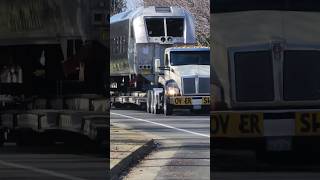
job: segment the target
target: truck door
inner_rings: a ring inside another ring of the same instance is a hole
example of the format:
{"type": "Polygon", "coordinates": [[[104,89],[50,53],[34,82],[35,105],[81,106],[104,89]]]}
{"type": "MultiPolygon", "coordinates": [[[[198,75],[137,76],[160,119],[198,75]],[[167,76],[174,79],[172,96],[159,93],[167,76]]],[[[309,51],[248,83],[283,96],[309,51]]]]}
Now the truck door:
{"type": "MultiPolygon", "coordinates": [[[[160,59],[160,66],[164,66],[166,65],[164,61],[165,48],[166,49],[168,47],[170,47],[170,45],[155,44],[154,47],[154,53],[153,60],[153,64],[155,63],[155,59],[160,59]]],[[[153,72],[155,72],[155,69],[153,69],[153,72]]],[[[164,71],[165,74],[168,71],[164,71]]]]}

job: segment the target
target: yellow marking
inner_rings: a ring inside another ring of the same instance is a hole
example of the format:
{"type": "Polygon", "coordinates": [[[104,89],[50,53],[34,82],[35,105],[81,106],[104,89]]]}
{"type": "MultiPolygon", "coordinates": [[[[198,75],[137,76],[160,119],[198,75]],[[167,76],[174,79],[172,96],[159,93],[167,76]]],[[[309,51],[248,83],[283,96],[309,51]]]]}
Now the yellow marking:
{"type": "Polygon", "coordinates": [[[263,113],[226,113],[216,112],[211,115],[211,133],[212,137],[258,137],[263,136],[263,113]]]}
{"type": "Polygon", "coordinates": [[[313,136],[320,135],[320,112],[298,112],[296,113],[295,114],[295,124],[296,122],[295,134],[298,136],[313,136]]]}
{"type": "Polygon", "coordinates": [[[174,98],[173,99],[173,104],[176,105],[192,105],[192,98],[190,97],[176,97],[174,98]]]}

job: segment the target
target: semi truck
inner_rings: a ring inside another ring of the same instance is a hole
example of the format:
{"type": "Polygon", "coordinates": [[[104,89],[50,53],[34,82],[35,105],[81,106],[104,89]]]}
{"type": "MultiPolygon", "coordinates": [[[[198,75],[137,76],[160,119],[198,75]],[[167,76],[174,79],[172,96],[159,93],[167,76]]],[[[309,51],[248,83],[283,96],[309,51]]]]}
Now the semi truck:
{"type": "Polygon", "coordinates": [[[107,101],[107,92],[108,46],[107,42],[109,30],[107,24],[109,2],[104,0],[72,0],[68,1],[52,0],[30,0],[26,1],[0,1],[0,56],[1,60],[0,67],[0,97],[1,105],[0,114],[1,144],[7,141],[13,141],[19,144],[30,144],[45,136],[50,137],[50,141],[63,141],[74,135],[88,137],[105,141],[107,133],[107,101]],[[90,111],[101,111],[94,113],[90,111]]]}
{"type": "Polygon", "coordinates": [[[212,17],[211,21],[212,33],[212,64],[215,68],[211,72],[211,92],[212,98],[211,121],[211,132],[213,149],[249,149],[258,152],[293,152],[302,150],[309,151],[319,149],[319,138],[320,132],[319,121],[319,98],[320,40],[319,36],[320,30],[319,22],[320,18],[319,3],[315,1],[296,1],[292,0],[270,1],[265,0],[254,3],[250,1],[231,1],[215,0],[212,4],[212,17]]]}
{"type": "Polygon", "coordinates": [[[159,7],[152,6],[148,7],[143,7],[133,10],[115,15],[111,17],[111,51],[110,76],[111,99],[112,103],[116,108],[128,104],[134,104],[151,113],[159,113],[163,111],[167,115],[171,114],[174,108],[183,107],[187,107],[193,109],[200,109],[209,103],[209,89],[209,52],[209,48],[183,48],[180,46],[193,46],[195,43],[195,30],[193,17],[189,12],[182,8],[178,7],[159,7]]]}

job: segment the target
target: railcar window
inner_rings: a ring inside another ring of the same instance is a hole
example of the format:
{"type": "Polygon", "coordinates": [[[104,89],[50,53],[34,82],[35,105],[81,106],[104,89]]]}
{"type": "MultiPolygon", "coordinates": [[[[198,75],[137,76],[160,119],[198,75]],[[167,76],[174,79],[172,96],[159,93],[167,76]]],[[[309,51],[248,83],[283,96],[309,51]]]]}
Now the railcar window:
{"type": "Polygon", "coordinates": [[[146,23],[148,34],[148,36],[152,37],[156,37],[163,36],[165,35],[164,24],[164,19],[162,18],[148,18],[150,19],[146,19],[146,23]]]}
{"type": "Polygon", "coordinates": [[[190,52],[186,51],[173,51],[175,52],[171,52],[171,56],[170,63],[172,66],[183,65],[210,65],[210,53],[207,51],[190,52]]]}
{"type": "Polygon", "coordinates": [[[183,37],[184,27],[184,19],[182,18],[168,18],[166,19],[167,29],[167,34],[168,36],[179,37],[183,37]]]}
{"type": "Polygon", "coordinates": [[[213,0],[213,3],[211,3],[211,10],[215,13],[231,12],[242,11],[263,10],[274,10],[295,11],[311,11],[320,12],[320,1],[318,0],[213,0]]]}

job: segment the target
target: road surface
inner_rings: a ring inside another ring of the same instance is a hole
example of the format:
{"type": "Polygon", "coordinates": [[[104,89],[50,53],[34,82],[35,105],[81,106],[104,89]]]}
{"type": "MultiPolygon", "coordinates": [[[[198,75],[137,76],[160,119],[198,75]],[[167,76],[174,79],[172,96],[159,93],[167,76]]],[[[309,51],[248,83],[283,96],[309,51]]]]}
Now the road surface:
{"type": "Polygon", "coordinates": [[[210,179],[210,160],[209,117],[208,115],[193,115],[185,111],[178,112],[172,116],[148,114],[142,111],[130,110],[111,110],[111,123],[141,131],[143,133],[156,139],[159,144],[157,149],[148,156],[130,171],[124,179],[131,180],[141,180],[142,178],[146,180],[153,179],[189,179],[206,180],[210,179]]]}
{"type": "MultiPolygon", "coordinates": [[[[193,180],[210,179],[210,151],[209,128],[209,117],[205,115],[201,116],[197,115],[192,115],[186,112],[179,112],[171,116],[158,115],[148,114],[142,111],[130,110],[111,110],[111,122],[124,127],[138,130],[147,135],[155,137],[160,144],[158,148],[133,168],[129,172],[123,179],[130,180],[139,180],[142,178],[146,180],[153,179],[188,179],[193,180]]],[[[306,161],[306,154],[300,154],[296,156],[292,156],[281,161],[266,162],[256,161],[254,152],[228,151],[215,151],[213,156],[212,163],[213,166],[212,179],[217,180],[237,180],[241,179],[256,180],[316,180],[320,179],[320,156],[317,161],[313,155],[308,156],[312,161],[306,161]]]]}
{"type": "Polygon", "coordinates": [[[106,172],[106,159],[104,155],[100,155],[95,153],[81,152],[81,150],[77,148],[72,148],[58,145],[50,147],[18,147],[13,144],[5,144],[5,146],[0,148],[0,179],[3,180],[71,180],[105,180],[107,175],[106,172]]]}

